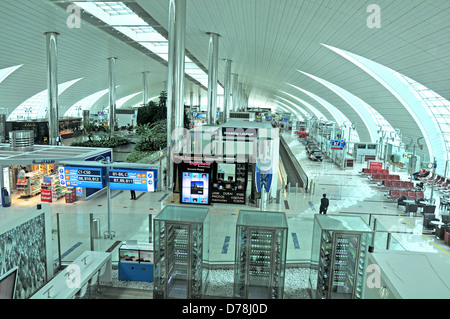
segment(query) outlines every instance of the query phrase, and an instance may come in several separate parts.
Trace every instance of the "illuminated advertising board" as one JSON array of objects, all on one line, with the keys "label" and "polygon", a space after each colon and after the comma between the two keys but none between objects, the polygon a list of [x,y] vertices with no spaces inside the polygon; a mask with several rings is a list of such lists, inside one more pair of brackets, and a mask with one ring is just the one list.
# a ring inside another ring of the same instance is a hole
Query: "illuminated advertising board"
[{"label": "illuminated advertising board", "polygon": [[78,167],[59,167],[58,171],[60,179],[60,185],[70,187],[95,188],[100,189],[104,187],[102,177],[102,171],[100,168]]},{"label": "illuminated advertising board", "polygon": [[156,187],[155,182],[156,174],[156,170],[133,170],[111,169],[109,172],[109,185],[110,189],[130,190],[150,192],[154,192]]},{"label": "illuminated advertising board", "polygon": [[345,140],[331,140],[331,149],[335,149],[340,150],[344,148],[345,144]]},{"label": "illuminated advertising board", "polygon": [[181,203],[197,204],[209,204],[209,173],[199,172],[182,172]]}]

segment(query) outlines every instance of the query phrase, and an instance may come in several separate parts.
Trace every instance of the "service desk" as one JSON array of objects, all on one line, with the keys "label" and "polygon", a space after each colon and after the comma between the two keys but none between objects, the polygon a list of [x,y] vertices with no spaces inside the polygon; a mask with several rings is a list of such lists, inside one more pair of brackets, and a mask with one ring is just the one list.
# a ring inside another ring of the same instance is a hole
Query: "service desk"
[{"label": "service desk", "polygon": [[70,299],[74,298],[80,289],[85,286],[94,275],[102,270],[102,274],[99,278],[100,283],[112,282],[112,272],[111,253],[92,251],[86,251],[82,254],[51,280],[29,299]]}]

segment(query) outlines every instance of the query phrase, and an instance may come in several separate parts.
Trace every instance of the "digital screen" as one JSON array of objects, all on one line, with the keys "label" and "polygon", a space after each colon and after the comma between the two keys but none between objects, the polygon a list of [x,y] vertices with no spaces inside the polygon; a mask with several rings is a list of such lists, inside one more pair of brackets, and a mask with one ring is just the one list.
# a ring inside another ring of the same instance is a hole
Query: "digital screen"
[{"label": "digital screen", "polygon": [[202,181],[191,181],[191,194],[196,195],[203,195],[204,186],[204,182]]},{"label": "digital screen", "polygon": [[201,119],[205,119],[206,117],[206,113],[197,113],[197,118]]},{"label": "digital screen", "polygon": [[331,149],[342,149],[345,145],[345,141],[343,140],[331,140]]},{"label": "digital screen", "polygon": [[60,184],[63,186],[72,187],[95,188],[99,189],[104,187],[102,179],[102,170],[99,168],[62,167],[61,167],[60,166],[58,170],[60,179]]},{"label": "digital screen", "polygon": [[156,172],[153,170],[145,171],[147,170],[127,170],[111,169],[109,172],[109,185],[110,189],[130,190],[151,192],[155,192],[155,178]]},{"label": "digital screen", "polygon": [[209,173],[202,173],[182,172],[182,186],[181,195],[182,203],[199,204],[209,204]]}]

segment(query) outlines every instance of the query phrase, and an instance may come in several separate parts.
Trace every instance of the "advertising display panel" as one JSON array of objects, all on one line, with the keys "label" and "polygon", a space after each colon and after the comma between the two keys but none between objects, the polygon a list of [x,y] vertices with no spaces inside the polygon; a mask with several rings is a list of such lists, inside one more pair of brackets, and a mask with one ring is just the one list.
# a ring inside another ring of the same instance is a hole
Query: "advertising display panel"
[{"label": "advertising display panel", "polygon": [[80,167],[69,167],[59,167],[58,171],[60,179],[60,184],[63,186],[72,187],[93,188],[100,189],[104,187],[102,176],[102,169],[98,168]]},{"label": "advertising display panel", "polygon": [[156,176],[156,170],[133,170],[111,169],[109,172],[109,183],[110,189],[129,190],[150,192],[154,192],[156,188],[155,178]]}]

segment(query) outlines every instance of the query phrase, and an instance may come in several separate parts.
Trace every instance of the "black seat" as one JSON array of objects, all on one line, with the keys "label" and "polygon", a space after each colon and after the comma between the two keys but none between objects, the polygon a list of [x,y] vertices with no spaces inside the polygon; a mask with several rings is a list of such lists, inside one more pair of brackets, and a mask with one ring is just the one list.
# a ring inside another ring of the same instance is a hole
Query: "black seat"
[{"label": "black seat", "polygon": [[435,226],[435,236],[442,240],[444,240],[445,232],[445,228],[442,226],[443,227]]},{"label": "black seat", "polygon": [[415,200],[415,203],[420,207],[422,207],[427,206],[423,203],[420,202],[425,201],[425,199],[421,197],[417,197]]},{"label": "black seat", "polygon": [[433,213],[425,213],[424,216],[423,225],[424,229],[430,230],[428,229],[434,229],[434,225],[431,224],[431,221],[439,221],[439,219],[437,219]]},{"label": "black seat", "polygon": [[450,215],[442,215],[442,222],[447,225],[449,225],[450,223]]},{"label": "black seat", "polygon": [[407,206],[406,204],[405,212],[406,214],[410,213],[414,213],[415,214],[418,210],[418,205],[414,204],[408,204]]},{"label": "black seat", "polygon": [[440,197],[440,209],[443,208],[447,208],[450,204],[450,202],[442,197]]},{"label": "black seat", "polygon": [[403,201],[407,199],[407,197],[403,195],[401,195],[397,200],[397,209],[400,206],[406,206],[406,203]]},{"label": "black seat", "polygon": [[432,214],[434,215],[435,210],[436,206],[434,205],[425,205],[423,208],[423,214]]}]

